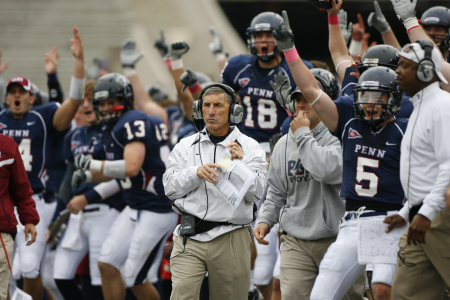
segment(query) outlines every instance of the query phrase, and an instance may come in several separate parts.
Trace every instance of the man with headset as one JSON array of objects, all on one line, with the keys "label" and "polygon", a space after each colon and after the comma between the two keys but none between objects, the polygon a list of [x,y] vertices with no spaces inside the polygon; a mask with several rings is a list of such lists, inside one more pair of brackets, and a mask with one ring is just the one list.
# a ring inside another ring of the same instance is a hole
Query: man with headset
[{"label": "man with headset", "polygon": [[398,214],[386,218],[384,222],[390,224],[386,230],[388,232],[394,227],[410,222],[409,229],[401,236],[398,266],[393,283],[392,299],[443,299],[445,287],[450,286],[450,258],[449,254],[450,244],[450,209],[446,208],[444,195],[450,180],[450,132],[450,94],[440,89],[439,82],[448,83],[441,72],[442,64],[442,56],[429,40],[419,40],[415,43],[405,45],[399,54],[400,60],[396,73],[399,87],[407,94],[411,96],[414,108],[401,145],[400,168],[400,178],[405,195],[408,200]]},{"label": "man with headset", "polygon": [[[174,248],[172,252],[171,265],[173,288],[171,299],[194,299],[199,297],[200,286],[207,271],[209,275],[209,290],[212,299],[247,299],[250,282],[250,257],[252,249],[251,233],[248,225],[253,221],[254,203],[262,197],[265,189],[267,166],[264,152],[256,141],[240,132],[236,126],[230,126],[230,123],[239,123],[242,119],[242,106],[237,103],[233,89],[223,84],[213,84],[206,87],[202,92],[199,99],[193,103],[193,112],[196,119],[204,119],[206,127],[196,134],[182,139],[175,147],[169,156],[169,165],[163,177],[163,182],[166,195],[173,201],[173,209],[182,215],[181,225],[174,230]],[[240,203],[235,209],[218,190],[215,185],[219,176],[219,162],[226,156],[240,160],[256,177]]]}]

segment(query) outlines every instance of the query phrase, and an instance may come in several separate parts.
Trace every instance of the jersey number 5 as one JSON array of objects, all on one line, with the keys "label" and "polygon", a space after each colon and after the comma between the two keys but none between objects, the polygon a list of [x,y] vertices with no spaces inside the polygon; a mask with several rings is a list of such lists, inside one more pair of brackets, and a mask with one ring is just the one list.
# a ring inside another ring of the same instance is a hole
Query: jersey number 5
[{"label": "jersey number 5", "polygon": [[362,157],[358,157],[357,164],[357,168],[356,179],[358,183],[364,180],[369,181],[369,188],[365,188],[359,184],[355,184],[355,190],[358,196],[370,197],[374,197],[378,193],[378,189],[379,177],[374,173],[365,171],[364,168],[366,167],[379,168],[379,160]]}]

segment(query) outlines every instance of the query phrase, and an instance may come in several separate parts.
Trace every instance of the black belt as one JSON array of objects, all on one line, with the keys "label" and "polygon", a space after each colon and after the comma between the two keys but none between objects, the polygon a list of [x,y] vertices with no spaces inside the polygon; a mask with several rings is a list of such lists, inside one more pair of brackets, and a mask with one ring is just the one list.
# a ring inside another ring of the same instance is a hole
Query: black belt
[{"label": "black belt", "polygon": [[424,203],[417,205],[416,206],[412,206],[410,209],[409,216],[409,222],[411,223],[414,217],[418,212],[422,206],[423,204]]},{"label": "black belt", "polygon": [[189,214],[183,213],[181,221],[180,234],[181,236],[187,235],[187,236],[204,233],[213,229],[216,227],[224,225],[235,225],[227,222],[219,222],[203,220],[199,218]]},{"label": "black belt", "polygon": [[95,207],[93,208],[89,208],[83,209],[83,213],[89,212],[93,212],[101,210],[100,209],[99,207]]}]

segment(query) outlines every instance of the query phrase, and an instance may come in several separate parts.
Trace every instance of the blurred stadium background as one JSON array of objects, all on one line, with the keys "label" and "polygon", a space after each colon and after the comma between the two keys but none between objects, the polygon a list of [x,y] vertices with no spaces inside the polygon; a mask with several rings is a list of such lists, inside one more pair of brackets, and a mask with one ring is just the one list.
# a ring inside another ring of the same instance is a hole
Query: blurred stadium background
[{"label": "blurred stadium background", "polygon": [[[28,77],[41,89],[46,90],[46,78],[44,68],[44,55],[52,46],[56,46],[60,55],[58,73],[61,84],[67,94],[74,61],[70,51],[70,39],[73,35],[72,28],[77,25],[82,35],[85,54],[86,69],[90,70],[94,57],[105,58],[109,61],[109,70],[121,72],[119,59],[120,45],[124,39],[131,37],[136,38],[139,51],[143,51],[147,54],[137,67],[144,84],[159,83],[172,90],[172,80],[158,52],[153,46],[154,41],[159,38],[159,30],[163,28],[167,43],[176,40],[185,40],[190,45],[190,50],[184,57],[184,66],[207,74],[214,80],[219,80],[219,71],[212,54],[209,52],[208,45],[212,40],[208,27],[213,24],[221,34],[225,52],[231,56],[247,52],[245,32],[253,17],[263,11],[273,11],[279,13],[283,10],[288,10],[291,25],[296,38],[296,45],[302,57],[306,59],[320,59],[329,61],[326,13],[321,13],[305,0],[277,1],[235,0],[47,0],[0,0],[0,50],[2,50],[2,62],[10,61],[10,67],[2,76],[5,81],[16,75]],[[343,7],[348,13],[349,22],[357,22],[356,14],[360,12],[365,20],[374,9],[372,0],[345,0]],[[402,45],[408,41],[403,25],[397,19],[389,0],[379,0],[380,6]],[[449,6],[450,0],[421,0],[418,7],[418,18],[428,8],[436,5]],[[375,29],[368,27],[366,22],[366,31],[371,32],[371,41],[381,42],[381,37]]]}]

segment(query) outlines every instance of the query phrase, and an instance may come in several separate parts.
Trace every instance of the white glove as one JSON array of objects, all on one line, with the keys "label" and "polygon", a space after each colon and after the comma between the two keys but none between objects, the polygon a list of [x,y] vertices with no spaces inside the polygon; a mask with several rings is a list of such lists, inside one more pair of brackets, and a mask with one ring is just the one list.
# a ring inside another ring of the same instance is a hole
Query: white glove
[{"label": "white glove", "polygon": [[353,24],[354,23],[350,22],[347,27],[347,13],[345,10],[341,9],[340,8],[338,15],[341,31],[344,37],[346,44],[347,45],[348,45],[351,39],[353,30]]},{"label": "white glove", "polygon": [[416,18],[416,11],[418,3],[418,0],[390,0],[393,5],[394,10],[400,20],[404,22],[408,21],[409,19]]},{"label": "white glove", "polygon": [[280,105],[284,107],[289,104],[290,100],[290,96],[292,88],[289,84],[289,81],[287,75],[285,75],[281,70],[278,74],[274,76],[275,82],[270,81],[270,84],[272,88],[275,92],[276,94],[276,98]]},{"label": "white glove", "polygon": [[134,39],[130,38],[124,41],[121,46],[120,58],[121,64],[123,68],[133,68],[134,70],[135,65],[144,55],[144,53],[136,53],[136,42]]}]

